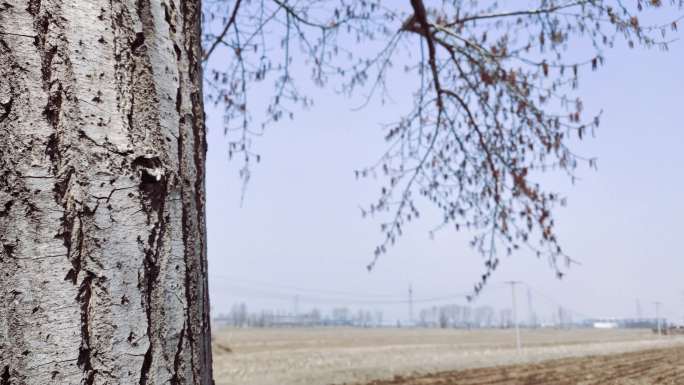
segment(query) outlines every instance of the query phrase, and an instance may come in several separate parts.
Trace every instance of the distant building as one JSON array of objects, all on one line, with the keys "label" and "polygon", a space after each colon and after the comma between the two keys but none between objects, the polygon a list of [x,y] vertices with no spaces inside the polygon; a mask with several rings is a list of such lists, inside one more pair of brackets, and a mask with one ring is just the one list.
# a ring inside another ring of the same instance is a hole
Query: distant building
[{"label": "distant building", "polygon": [[593,323],[593,328],[600,329],[615,329],[619,328],[619,324],[617,322],[597,321]]},{"label": "distant building", "polygon": [[[589,319],[584,321],[584,326],[599,329],[615,329],[619,328],[634,329],[656,329],[658,326],[658,318],[603,318],[601,319]],[[665,329],[668,325],[667,320],[664,318],[660,318],[660,327]]]}]

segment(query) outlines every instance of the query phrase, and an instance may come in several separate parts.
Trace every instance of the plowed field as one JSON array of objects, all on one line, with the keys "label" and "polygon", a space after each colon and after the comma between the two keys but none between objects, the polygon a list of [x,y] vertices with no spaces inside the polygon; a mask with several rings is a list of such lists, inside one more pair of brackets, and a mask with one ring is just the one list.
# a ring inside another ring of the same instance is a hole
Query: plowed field
[{"label": "plowed field", "polygon": [[533,364],[514,365],[472,369],[404,378],[398,376],[391,380],[374,381],[366,385],[478,385],[482,384],[495,385],[596,385],[684,385],[684,346],[611,355],[595,356],[552,360]]}]

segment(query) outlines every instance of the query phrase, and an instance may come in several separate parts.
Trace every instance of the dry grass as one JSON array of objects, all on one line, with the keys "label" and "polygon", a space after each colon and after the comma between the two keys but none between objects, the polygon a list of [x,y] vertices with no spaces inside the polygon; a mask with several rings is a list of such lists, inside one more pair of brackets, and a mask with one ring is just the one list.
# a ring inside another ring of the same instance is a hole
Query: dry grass
[{"label": "dry grass", "polygon": [[605,330],[551,330],[523,331],[524,350],[522,355],[515,354],[513,333],[508,330],[464,331],[460,330],[388,329],[224,329],[215,334],[214,373],[217,385],[319,385],[369,381],[398,375],[407,376],[442,371],[520,363],[531,363],[557,358],[618,353],[684,344],[681,338],[656,339],[649,331]]}]

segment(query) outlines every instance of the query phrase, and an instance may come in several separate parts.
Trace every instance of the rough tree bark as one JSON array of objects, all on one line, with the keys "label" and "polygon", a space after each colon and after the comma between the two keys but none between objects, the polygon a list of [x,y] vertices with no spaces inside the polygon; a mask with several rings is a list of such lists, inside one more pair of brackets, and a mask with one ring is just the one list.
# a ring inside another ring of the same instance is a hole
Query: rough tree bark
[{"label": "rough tree bark", "polygon": [[201,84],[200,7],[199,0],[6,0],[0,3],[0,384],[212,384],[206,260],[204,166],[206,147]]}]

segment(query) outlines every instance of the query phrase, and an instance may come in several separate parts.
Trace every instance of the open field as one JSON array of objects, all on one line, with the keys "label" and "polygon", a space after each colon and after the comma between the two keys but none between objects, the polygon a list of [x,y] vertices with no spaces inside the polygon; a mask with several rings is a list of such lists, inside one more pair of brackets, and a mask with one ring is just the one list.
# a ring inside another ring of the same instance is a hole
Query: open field
[{"label": "open field", "polygon": [[[472,331],[429,329],[363,329],[331,328],[303,329],[222,329],[215,334],[214,349],[214,374],[217,385],[320,385],[350,383],[367,383],[374,380],[476,368],[485,368],[498,365],[531,364],[513,367],[504,373],[519,373],[522,377],[537,370],[552,371],[557,368],[569,376],[577,368],[585,368],[590,376],[595,366],[589,365],[596,360],[557,361],[561,364],[536,364],[547,360],[594,355],[618,355],[625,352],[642,351],[633,358],[647,367],[660,359],[659,352],[653,349],[675,347],[673,358],[683,367],[682,354],[684,340],[680,337],[657,338],[648,330],[548,330],[522,331],[524,350],[522,355],[517,355],[514,346],[514,333],[510,330],[476,330]],[[434,377],[408,380],[413,382],[393,382],[399,384],[462,384],[458,382],[440,382],[450,377]],[[604,369],[597,368],[596,376],[609,376],[613,364],[607,364]],[[494,382],[502,384],[543,384],[544,382]],[[624,361],[631,367],[630,358],[616,358],[616,368]],[[639,382],[624,382],[624,385],[643,385]],[[663,367],[663,375],[675,370]],[[486,377],[490,369],[481,369]]]}]

